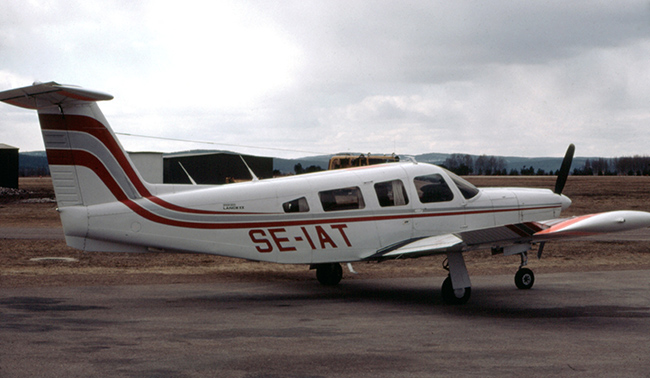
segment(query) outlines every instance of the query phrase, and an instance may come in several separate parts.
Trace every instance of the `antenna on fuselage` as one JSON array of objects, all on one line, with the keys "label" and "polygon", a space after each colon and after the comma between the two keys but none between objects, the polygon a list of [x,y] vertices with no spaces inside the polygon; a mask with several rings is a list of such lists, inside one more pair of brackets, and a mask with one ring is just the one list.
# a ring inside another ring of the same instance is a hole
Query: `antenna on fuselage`
[{"label": "antenna on fuselage", "polygon": [[178,163],[189,179],[192,185],[197,185],[197,184],[193,179],[188,172],[184,167],[180,161]]},{"label": "antenna on fuselage", "polygon": [[252,177],[252,181],[259,181],[259,179],[254,173],[250,167],[248,165],[242,155],[239,155],[242,161],[248,170],[250,174]]}]

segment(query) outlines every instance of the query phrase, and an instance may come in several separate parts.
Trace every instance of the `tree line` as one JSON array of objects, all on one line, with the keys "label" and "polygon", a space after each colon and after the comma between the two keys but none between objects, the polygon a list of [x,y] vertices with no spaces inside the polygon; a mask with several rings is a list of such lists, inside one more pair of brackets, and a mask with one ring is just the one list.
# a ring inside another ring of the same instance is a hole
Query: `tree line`
[{"label": "tree line", "polygon": [[449,170],[459,175],[507,175],[507,161],[502,157],[490,156],[482,155],[474,159],[473,156],[466,154],[452,154],[446,159],[442,165]]},{"label": "tree line", "polygon": [[[538,175],[557,175],[559,170],[554,170],[546,171],[540,168],[536,169],[532,166],[524,166],[519,169],[513,169],[507,170],[507,161],[502,157],[482,155],[475,158],[467,154],[452,154],[440,165],[459,175],[509,175],[514,176],[523,175],[527,176]],[[609,158],[601,158],[587,159],[582,167],[575,167],[572,172],[573,175],[622,175],[635,176],[650,175],[650,156],[646,156],[634,155],[636,156]]]},{"label": "tree line", "polygon": [[633,156],[628,156],[606,159],[608,158],[599,158],[591,160],[587,159],[583,167],[581,168],[574,168],[573,173],[575,175],[617,175],[640,176],[645,176],[650,175],[650,156],[644,156],[637,155]]}]

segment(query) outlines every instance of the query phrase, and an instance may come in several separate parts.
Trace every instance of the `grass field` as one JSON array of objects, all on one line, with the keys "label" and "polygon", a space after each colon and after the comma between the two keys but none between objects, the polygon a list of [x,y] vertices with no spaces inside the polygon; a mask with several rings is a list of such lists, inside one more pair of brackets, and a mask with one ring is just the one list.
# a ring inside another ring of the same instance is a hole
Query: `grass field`
[{"label": "grass field", "polygon": [[[72,285],[196,282],[292,280],[315,280],[315,274],[304,266],[269,264],[208,255],[188,254],[165,254],[87,253],[68,248],[63,240],[0,239],[0,287]],[[650,247],[643,241],[612,241],[606,242],[572,241],[546,244],[543,260],[530,259],[528,266],[538,273],[587,270],[650,269]],[[574,201],[572,207],[562,215],[567,216],[614,210],[637,210],[650,211],[650,177],[607,176],[603,177],[570,176],[564,192]],[[53,197],[50,178],[21,178],[20,188],[29,192],[19,198],[5,198],[0,201],[0,227],[23,227],[61,228],[55,202],[34,202],[34,198]],[[391,261],[380,263],[357,263],[353,266],[359,274],[355,275],[344,270],[344,279],[421,276],[445,277],[446,273],[441,267],[444,257],[433,256],[410,260]],[[470,275],[515,273],[519,265],[519,256],[492,256],[488,250],[465,254]],[[478,176],[467,178],[478,187],[495,186],[553,188],[555,181],[553,176],[537,176],[491,177]],[[78,260],[73,262],[51,261],[31,261],[37,257],[71,257]]]}]

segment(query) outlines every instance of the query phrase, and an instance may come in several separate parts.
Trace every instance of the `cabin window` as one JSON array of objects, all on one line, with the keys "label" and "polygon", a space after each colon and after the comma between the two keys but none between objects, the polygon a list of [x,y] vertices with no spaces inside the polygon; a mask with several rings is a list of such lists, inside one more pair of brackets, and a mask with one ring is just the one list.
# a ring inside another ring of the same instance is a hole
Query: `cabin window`
[{"label": "cabin window", "polygon": [[347,188],[343,188],[319,192],[319,197],[324,211],[328,212],[331,211],[335,211],[359,209],[363,209],[365,205],[361,191],[359,187],[349,187]]},{"label": "cabin window", "polygon": [[418,194],[421,203],[447,202],[453,200],[453,193],[443,178],[440,174],[432,174],[430,175],[415,177],[414,181]]},{"label": "cabin window", "polygon": [[307,212],[309,211],[309,207],[307,201],[305,197],[303,197],[287,202],[283,203],[283,209],[285,213]]},{"label": "cabin window", "polygon": [[400,180],[394,180],[392,181],[377,183],[374,186],[380,206],[384,207],[395,206],[403,206],[409,203],[407,193],[402,181]]},{"label": "cabin window", "polygon": [[466,180],[449,171],[445,171],[454,182],[465,199],[470,199],[474,197],[479,194],[479,189],[472,184]]}]

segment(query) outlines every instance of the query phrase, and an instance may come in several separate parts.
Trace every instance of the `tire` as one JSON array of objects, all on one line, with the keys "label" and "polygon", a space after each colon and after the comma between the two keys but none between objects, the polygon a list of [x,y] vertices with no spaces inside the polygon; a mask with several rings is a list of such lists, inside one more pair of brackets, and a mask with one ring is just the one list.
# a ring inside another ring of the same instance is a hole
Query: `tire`
[{"label": "tire", "polygon": [[341,265],[338,263],[332,263],[330,264],[319,264],[316,268],[316,275],[318,280],[322,285],[329,286],[334,286],[338,284],[341,280],[343,274]]},{"label": "tire", "polygon": [[526,290],[531,289],[534,283],[534,274],[531,269],[526,268],[522,268],[517,271],[515,278],[515,283],[518,289]]},{"label": "tire", "polygon": [[443,282],[441,292],[442,297],[443,301],[447,304],[454,305],[459,305],[466,304],[470,298],[471,294],[471,287],[464,288],[462,292],[462,296],[459,297],[457,292],[453,288],[450,275]]}]

